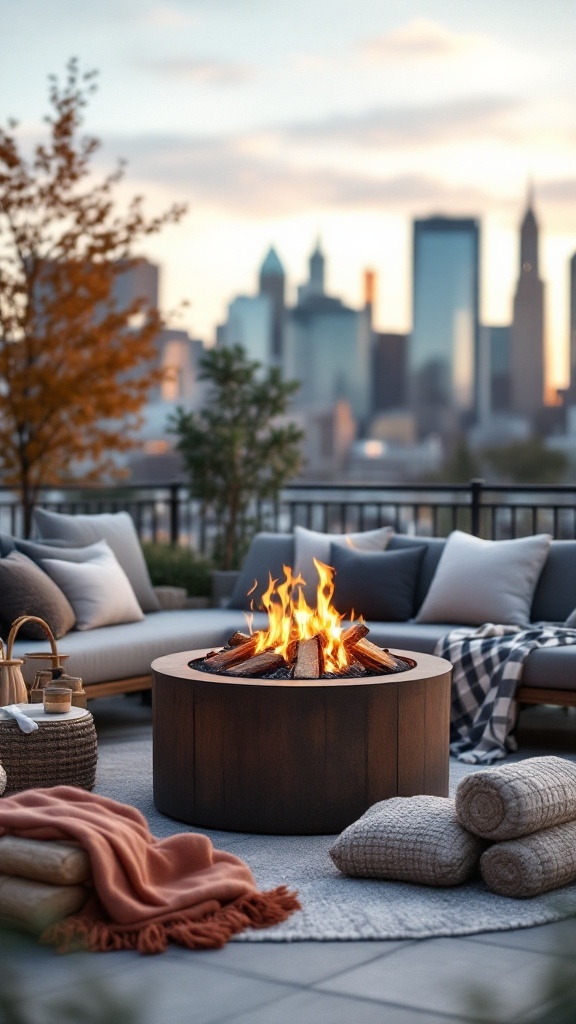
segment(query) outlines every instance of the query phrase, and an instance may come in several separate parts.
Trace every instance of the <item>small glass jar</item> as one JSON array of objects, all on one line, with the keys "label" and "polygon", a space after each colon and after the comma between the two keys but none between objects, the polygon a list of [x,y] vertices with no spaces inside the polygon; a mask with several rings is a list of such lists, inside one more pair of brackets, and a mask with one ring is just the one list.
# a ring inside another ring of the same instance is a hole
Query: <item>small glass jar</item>
[{"label": "small glass jar", "polygon": [[44,687],[43,694],[43,701],[44,711],[49,714],[62,714],[71,711],[72,690],[67,687],[63,687],[50,685]]}]

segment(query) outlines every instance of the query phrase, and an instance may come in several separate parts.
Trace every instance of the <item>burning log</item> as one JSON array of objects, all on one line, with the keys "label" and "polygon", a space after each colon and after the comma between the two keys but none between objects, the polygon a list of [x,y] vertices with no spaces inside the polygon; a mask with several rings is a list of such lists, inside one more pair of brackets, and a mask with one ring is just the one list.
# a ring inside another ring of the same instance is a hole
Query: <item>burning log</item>
[{"label": "burning log", "polygon": [[351,626],[342,633],[341,638],[342,641],[347,650],[348,650],[369,634],[369,630],[365,623],[360,622]]},{"label": "burning log", "polygon": [[252,639],[251,636],[240,631],[236,631],[228,640],[228,646],[233,647],[237,647],[246,643]]},{"label": "burning log", "polygon": [[248,676],[257,677],[274,671],[285,664],[283,656],[272,651],[265,651],[235,666],[233,674],[237,676]]},{"label": "burning log", "polygon": [[387,651],[381,648],[364,638],[361,638],[354,646],[351,650],[355,658],[361,662],[365,667],[371,670],[380,669],[387,671],[393,671],[400,667],[400,662]]},{"label": "burning log", "polygon": [[253,656],[257,645],[258,635],[256,634],[247,641],[239,645],[231,648],[222,650],[209,659],[209,664],[211,669],[220,670],[230,668],[238,663],[241,663]]},{"label": "burning log", "polygon": [[319,678],[321,674],[321,647],[318,635],[309,639],[300,641],[298,645],[294,670],[294,679],[312,679]]}]

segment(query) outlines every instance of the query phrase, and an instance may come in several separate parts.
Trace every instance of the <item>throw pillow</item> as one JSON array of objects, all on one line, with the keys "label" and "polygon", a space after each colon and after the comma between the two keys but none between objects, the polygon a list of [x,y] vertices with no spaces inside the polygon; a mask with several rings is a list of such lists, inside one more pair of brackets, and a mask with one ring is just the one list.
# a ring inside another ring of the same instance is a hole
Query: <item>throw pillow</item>
[{"label": "throw pillow", "polygon": [[426,549],[424,545],[405,550],[376,552],[358,551],[339,544],[331,544],[330,563],[335,569],[333,605],[343,615],[353,611],[367,620],[382,621],[405,621],[413,617],[416,583],[422,558]]},{"label": "throw pillow", "polygon": [[[268,589],[269,575],[281,581],[284,577],[283,565],[294,566],[294,538],[292,534],[280,534],[260,532],[253,539],[228,602],[228,607],[247,610],[253,607],[256,611],[260,606],[262,594]],[[258,584],[254,590],[255,580]]]},{"label": "throw pillow", "polygon": [[380,529],[355,533],[337,534],[328,534],[310,530],[296,525],[294,529],[295,551],[295,571],[300,573],[307,583],[303,588],[304,596],[309,604],[315,607],[318,582],[318,574],[314,564],[313,558],[330,565],[330,550],[332,544],[338,544],[364,551],[381,551],[386,548],[394,532],[391,527],[384,527]]},{"label": "throw pillow", "polygon": [[570,614],[565,621],[564,625],[568,628],[576,628],[576,607]]},{"label": "throw pillow", "polygon": [[[56,639],[60,638],[73,628],[76,620],[73,608],[64,594],[50,577],[30,559],[17,551],[13,551],[6,557],[0,559],[0,618],[7,628],[21,615],[35,615],[41,618],[47,623]],[[46,639],[46,634],[39,624],[31,622],[22,625],[19,630],[19,636],[28,639]]]},{"label": "throw pillow", "polygon": [[462,827],[456,817],[453,799],[426,795],[409,797],[395,797],[375,804],[359,819],[347,828],[330,848],[329,853],[336,867],[345,874],[357,877],[386,879],[439,886],[457,885],[467,880],[477,869],[485,844]]},{"label": "throw pillow", "polygon": [[56,559],[43,559],[42,564],[46,571],[64,592],[75,612],[77,629],[86,630],[103,626],[136,621],[144,619],[144,615],[129,580],[112,551],[107,548],[98,557],[84,563],[68,562]]},{"label": "throw pillow", "polygon": [[158,611],[160,606],[154,591],[133,521],[130,515],[125,512],[88,515],[70,515],[53,512],[42,509],[34,509],[34,520],[39,536],[44,540],[63,540],[79,545],[86,545],[99,540],[105,540],[115,555],[127,576],[143,611]]},{"label": "throw pillow", "polygon": [[488,622],[498,624],[526,626],[530,623],[530,612],[534,591],[551,543],[551,535],[543,534],[508,541],[487,541],[457,530],[449,535],[427,595],[416,617],[417,622],[459,623],[478,626]]}]

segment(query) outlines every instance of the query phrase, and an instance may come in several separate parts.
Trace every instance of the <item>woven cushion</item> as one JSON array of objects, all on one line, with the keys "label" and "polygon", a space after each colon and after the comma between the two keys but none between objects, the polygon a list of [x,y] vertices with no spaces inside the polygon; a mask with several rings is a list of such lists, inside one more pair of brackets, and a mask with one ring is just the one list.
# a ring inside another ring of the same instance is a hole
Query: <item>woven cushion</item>
[{"label": "woven cushion", "polygon": [[376,552],[360,551],[338,544],[332,544],[330,550],[330,563],[335,569],[333,604],[341,614],[348,614],[353,610],[368,620],[387,621],[405,621],[413,616],[416,582],[423,555],[426,549],[423,545],[404,550]]},{"label": "woven cushion", "polygon": [[340,871],[350,876],[388,879],[439,886],[457,885],[469,878],[477,868],[483,847],[481,841],[467,832],[457,821],[453,799],[424,795],[410,797],[396,797],[375,804],[359,819],[343,832],[329,850],[331,858]]},{"label": "woven cushion", "polygon": [[[12,551],[7,557],[0,559],[0,619],[7,629],[15,619],[22,615],[34,615],[40,617],[47,623],[56,639],[63,636],[73,628],[76,620],[74,611],[66,596],[53,580],[29,558],[17,551]],[[33,639],[45,639],[45,631],[35,622],[26,622],[19,628],[19,635],[24,638]]]},{"label": "woven cushion", "polygon": [[100,556],[84,563],[67,562],[55,559],[42,559],[43,566],[68,597],[76,616],[76,625],[78,630],[87,630],[103,626],[142,620],[144,616],[127,576],[111,550],[105,544]]},{"label": "woven cushion", "polygon": [[364,551],[384,551],[393,534],[391,526],[375,530],[342,534],[323,533],[296,526],[294,530],[295,556],[295,570],[300,573],[306,582],[303,591],[308,603],[315,607],[318,582],[318,574],[314,564],[314,559],[329,565],[331,545],[338,544]]},{"label": "woven cushion", "polygon": [[535,588],[550,547],[551,536],[544,534],[506,541],[487,541],[459,531],[453,531],[448,538],[427,595],[417,615],[417,622],[458,622],[462,624],[481,625],[487,622],[523,626],[530,623],[530,611]]},{"label": "woven cushion", "polygon": [[519,898],[533,897],[572,882],[576,881],[576,821],[570,821],[517,839],[496,843],[482,854],[480,866],[483,879],[490,890],[500,895]]},{"label": "woven cushion", "polygon": [[514,839],[576,818],[576,763],[559,757],[549,756],[526,759],[521,762],[486,769],[466,776],[458,785],[455,800],[458,819],[465,828],[483,838],[494,840]]},{"label": "woven cushion", "polygon": [[154,592],[146,564],[133,521],[129,514],[125,512],[88,515],[66,515],[39,509],[34,509],[34,520],[37,531],[42,539],[62,540],[79,545],[87,545],[99,540],[105,540],[113,552],[128,578],[143,611],[158,611],[160,607],[158,600]]}]

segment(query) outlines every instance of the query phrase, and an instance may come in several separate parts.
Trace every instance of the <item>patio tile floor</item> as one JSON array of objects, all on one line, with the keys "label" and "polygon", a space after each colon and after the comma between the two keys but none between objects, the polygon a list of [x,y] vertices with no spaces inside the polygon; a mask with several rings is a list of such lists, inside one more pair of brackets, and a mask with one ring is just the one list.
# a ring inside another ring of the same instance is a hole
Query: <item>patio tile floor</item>
[{"label": "patio tile floor", "polygon": [[[546,1022],[544,982],[555,966],[576,974],[576,921],[564,921],[531,929],[415,941],[326,942],[230,944],[222,950],[191,953],[173,946],[164,956],[147,958],[130,953],[59,957],[49,950],[33,947],[24,954],[2,955],[2,970],[18,969],[23,982],[25,1013],[21,1024],[53,1024],[59,1018],[51,1014],[50,1003],[71,998],[93,1004],[111,995],[136,1009],[136,1024],[274,1024],[444,1024],[485,1019],[474,1007],[470,990],[479,986],[496,996],[500,1021]],[[576,713],[545,708],[524,712],[519,733],[520,753],[529,756],[542,753],[575,754]],[[132,697],[92,704],[101,744],[150,732],[151,712]]]}]

